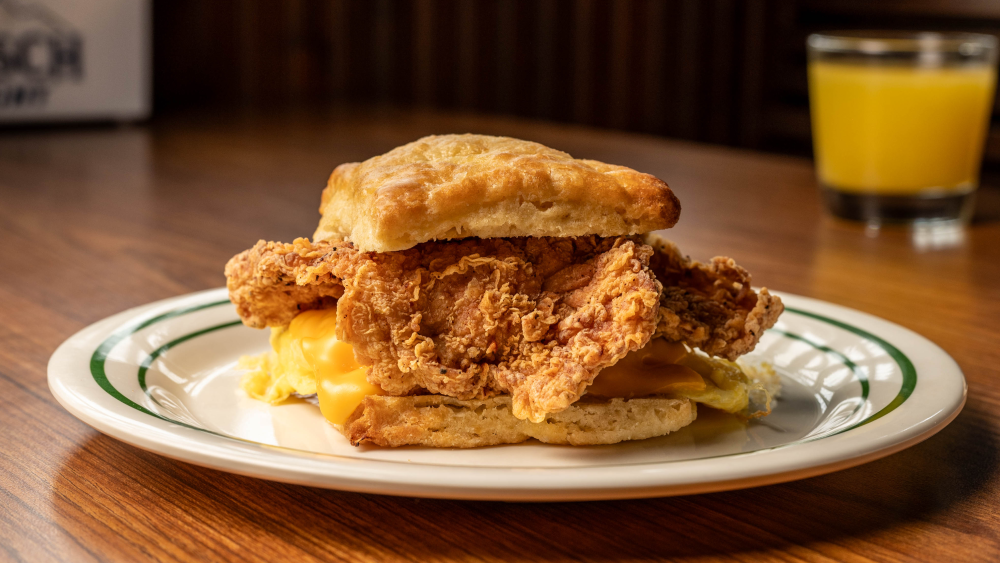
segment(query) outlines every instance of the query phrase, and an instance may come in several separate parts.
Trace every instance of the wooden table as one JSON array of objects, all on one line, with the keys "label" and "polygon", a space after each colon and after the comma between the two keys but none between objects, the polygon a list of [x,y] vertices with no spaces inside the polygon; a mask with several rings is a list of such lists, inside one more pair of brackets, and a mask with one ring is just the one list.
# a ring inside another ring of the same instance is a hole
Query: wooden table
[{"label": "wooden table", "polygon": [[[385,111],[328,111],[268,118],[206,115],[157,120],[145,127],[56,129],[0,132],[0,561],[365,560],[722,560],[895,561],[998,560],[1000,552],[1000,223],[987,221],[941,239],[892,229],[876,233],[822,215],[810,161],[606,132],[507,120]],[[102,436],[64,411],[47,390],[46,361],[57,345],[80,328],[131,306],[224,284],[221,268],[228,258],[261,238],[287,241],[312,232],[321,188],[335,164],[369,157],[427,133],[468,131],[507,134],[536,140],[576,155],[632,166],[667,180],[683,201],[683,215],[672,236],[694,258],[731,255],[755,274],[755,283],[860,309],[918,331],[944,347],[964,369],[971,390],[965,411],[940,434],[903,452],[857,468],[788,484],[699,496],[616,502],[525,504],[421,500],[320,490],[241,477],[166,459]],[[997,193],[984,189],[984,216],[996,215]]]}]

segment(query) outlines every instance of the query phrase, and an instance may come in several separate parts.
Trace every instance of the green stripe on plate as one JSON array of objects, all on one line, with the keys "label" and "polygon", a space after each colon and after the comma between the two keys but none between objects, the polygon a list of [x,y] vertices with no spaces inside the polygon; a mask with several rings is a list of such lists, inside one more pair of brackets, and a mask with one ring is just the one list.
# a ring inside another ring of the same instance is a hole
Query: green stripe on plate
[{"label": "green stripe on plate", "polygon": [[231,322],[218,325],[203,329],[178,338],[163,345],[155,350],[144,358],[140,365],[138,372],[138,381],[141,388],[146,395],[152,397],[147,389],[146,376],[148,370],[154,361],[169,349],[184,342],[215,331],[243,324],[241,320],[237,320]]},{"label": "green stripe on plate", "polygon": [[814,313],[794,308],[786,308],[786,311],[824,322],[853,333],[876,344],[890,355],[900,368],[903,379],[900,389],[895,398],[882,409],[873,415],[854,425],[837,433],[842,433],[872,422],[887,415],[905,402],[912,394],[916,387],[918,378],[915,367],[907,356],[897,348],[882,338],[849,324]]},{"label": "green stripe on plate", "polygon": [[224,437],[228,436],[202,428],[174,420],[154,412],[133,401],[117,390],[110,382],[107,376],[105,365],[109,354],[119,343],[138,331],[163,321],[190,313],[214,307],[230,304],[228,299],[173,310],[151,318],[124,325],[106,338],[91,356],[90,369],[93,378],[100,388],[122,403],[134,409],[159,419],[192,429]]},{"label": "green stripe on plate", "polygon": [[794,340],[803,342],[811,346],[816,349],[834,356],[852,371],[860,383],[862,390],[861,399],[867,402],[870,390],[869,382],[866,374],[861,371],[856,364],[845,355],[838,351],[810,340],[800,335],[779,329],[770,329],[769,332],[777,333]]}]

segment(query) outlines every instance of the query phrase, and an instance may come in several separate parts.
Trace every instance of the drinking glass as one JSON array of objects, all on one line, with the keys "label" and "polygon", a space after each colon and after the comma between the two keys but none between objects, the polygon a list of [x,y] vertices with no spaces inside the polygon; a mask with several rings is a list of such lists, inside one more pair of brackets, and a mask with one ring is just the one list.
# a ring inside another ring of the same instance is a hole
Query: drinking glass
[{"label": "drinking glass", "polygon": [[811,34],[807,40],[809,91],[815,156],[820,187],[828,206],[834,215],[878,225],[885,222],[965,221],[971,217],[985,139],[994,102],[996,77],[997,39],[990,35],[961,33],[851,32]]}]

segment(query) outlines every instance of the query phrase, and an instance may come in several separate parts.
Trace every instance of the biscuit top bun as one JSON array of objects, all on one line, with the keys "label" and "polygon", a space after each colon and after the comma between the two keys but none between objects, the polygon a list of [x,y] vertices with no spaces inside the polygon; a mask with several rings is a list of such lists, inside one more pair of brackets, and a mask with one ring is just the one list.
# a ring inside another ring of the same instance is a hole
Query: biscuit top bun
[{"label": "biscuit top bun", "polygon": [[347,239],[364,252],[400,251],[436,239],[536,236],[560,237],[589,235],[614,236],[638,234],[674,226],[680,214],[680,203],[664,181],[626,167],[579,159],[537,143],[510,138],[467,134],[428,136],[361,163],[342,164],[334,170],[323,193],[320,209],[322,217],[313,240]]}]

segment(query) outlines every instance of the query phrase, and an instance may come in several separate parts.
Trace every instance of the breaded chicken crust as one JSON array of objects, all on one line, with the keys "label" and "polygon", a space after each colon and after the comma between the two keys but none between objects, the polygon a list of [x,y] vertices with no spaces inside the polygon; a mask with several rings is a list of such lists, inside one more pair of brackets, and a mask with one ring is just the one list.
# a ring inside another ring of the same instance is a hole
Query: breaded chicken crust
[{"label": "breaded chicken crust", "polygon": [[343,283],[327,271],[320,276],[317,267],[335,256],[336,246],[326,243],[311,244],[307,239],[299,238],[291,244],[276,242],[259,241],[255,246],[231,258],[225,268],[230,299],[236,305],[238,313],[244,324],[253,328],[264,328],[270,326],[285,326],[301,311],[333,307],[344,292]]},{"label": "breaded chicken crust", "polygon": [[780,300],[763,290],[758,294],[751,289],[749,274],[727,258],[715,258],[707,266],[684,258],[670,242],[652,238],[655,250],[637,238],[519,238],[426,242],[404,252],[360,253],[348,242],[314,242],[299,238],[290,244],[263,241],[232,259],[226,267],[230,295],[246,325],[258,328],[287,325],[301,310],[338,306],[338,338],[353,345],[358,362],[372,367],[367,378],[393,396],[430,392],[467,400],[510,393],[515,416],[537,422],[577,401],[599,372],[658,335],[732,360],[753,348],[765,329],[773,325],[782,309]]},{"label": "breaded chicken crust", "polygon": [[646,344],[654,332],[661,287],[647,267],[652,248],[629,238],[570,238],[465,239],[460,241],[424,243],[410,250],[387,253],[359,253],[350,243],[297,240],[291,244],[263,242],[233,258],[226,269],[231,297],[246,324],[256,327],[285,325],[301,310],[324,307],[339,292],[337,337],[353,345],[358,362],[372,367],[367,378],[393,396],[429,392],[468,400],[508,393],[512,398],[512,410],[516,417],[537,422],[575,402],[601,370]]},{"label": "breaded chicken crust", "polygon": [[645,241],[656,249],[649,265],[663,286],[655,336],[697,347],[708,354],[733,360],[753,350],[765,330],[773,326],[784,309],[780,298],[771,294],[764,287],[757,293],[751,288],[751,275],[730,258],[716,257],[704,265],[681,254],[676,245],[658,235],[650,234]]}]

